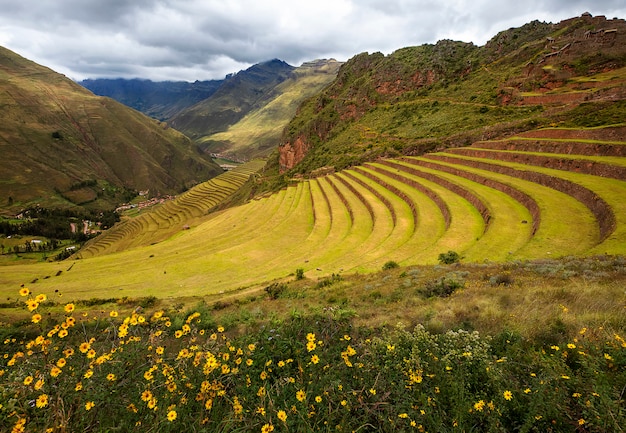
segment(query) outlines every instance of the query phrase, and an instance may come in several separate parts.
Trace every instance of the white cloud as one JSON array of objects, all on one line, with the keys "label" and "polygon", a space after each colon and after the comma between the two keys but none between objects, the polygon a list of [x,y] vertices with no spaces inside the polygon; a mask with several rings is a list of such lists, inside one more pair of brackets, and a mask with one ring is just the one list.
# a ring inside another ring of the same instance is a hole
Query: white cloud
[{"label": "white cloud", "polygon": [[181,80],[220,78],[261,61],[278,58],[295,65],[319,57],[334,57],[343,61],[363,51],[389,53],[399,48],[447,39],[461,40],[481,45],[498,32],[536,19],[554,22],[588,12],[626,18],[626,6],[622,0],[597,0],[590,6],[585,0],[528,0],[524,1],[480,0],[232,0],[108,0],[0,0],[0,44],[28,58],[76,79],[117,76]]}]

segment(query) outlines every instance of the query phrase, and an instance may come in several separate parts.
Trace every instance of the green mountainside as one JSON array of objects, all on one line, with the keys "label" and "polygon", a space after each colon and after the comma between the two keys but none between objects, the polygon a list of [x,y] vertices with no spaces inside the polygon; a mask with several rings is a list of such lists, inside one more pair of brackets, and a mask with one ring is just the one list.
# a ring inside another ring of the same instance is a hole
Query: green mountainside
[{"label": "green mountainside", "polygon": [[280,148],[280,170],[288,175],[306,174],[320,169],[324,172],[338,170],[383,156],[418,155],[431,150],[468,144],[481,139],[501,137],[540,126],[556,125],[591,126],[588,119],[596,117],[595,125],[622,122],[624,109],[624,76],[608,74],[596,79],[599,73],[616,70],[626,65],[626,24],[623,19],[609,19],[585,15],[555,24],[535,22],[501,32],[480,48],[470,43],[444,40],[432,45],[402,48],[387,56],[380,53],[356,55],[340,69],[336,80],[321,93],[306,101],[285,130]]},{"label": "green mountainside", "polygon": [[341,63],[334,60],[319,60],[306,63],[297,68],[277,59],[258,64],[227,78],[219,89],[210,97],[181,112],[169,119],[172,126],[186,134],[208,152],[233,159],[249,159],[268,155],[278,145],[284,127],[294,115],[298,106],[303,100],[316,94],[334,79]]},{"label": "green mountainside", "polygon": [[229,126],[237,122],[251,110],[267,100],[268,94],[275,86],[288,78],[294,67],[278,59],[254,65],[246,70],[228,77],[220,87],[212,96],[177,114],[170,119],[172,126],[181,131],[194,140],[212,133],[223,131]]},{"label": "green mountainside", "polygon": [[151,195],[172,194],[215,176],[223,171],[185,136],[164,124],[150,118],[111,99],[97,96],[60,74],[27,60],[4,48],[0,48],[0,105],[2,109],[2,122],[0,126],[0,145],[3,149],[0,164],[0,207],[5,214],[12,214],[28,206],[39,205],[47,207],[67,208],[83,206],[99,209],[113,209],[130,191],[149,190]]}]

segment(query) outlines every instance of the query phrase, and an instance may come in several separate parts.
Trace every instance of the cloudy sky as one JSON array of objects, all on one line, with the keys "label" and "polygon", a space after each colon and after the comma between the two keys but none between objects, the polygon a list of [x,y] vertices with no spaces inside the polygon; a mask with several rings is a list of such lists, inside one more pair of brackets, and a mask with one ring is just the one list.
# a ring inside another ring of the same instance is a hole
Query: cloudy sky
[{"label": "cloudy sky", "polygon": [[0,0],[0,45],[77,80],[102,77],[147,78],[157,81],[218,79],[262,61],[278,58],[296,66],[307,60],[330,57],[344,61],[359,53],[380,51],[387,54],[401,47],[433,43],[441,39],[453,39],[482,45],[499,31],[520,26],[535,19],[555,23],[587,11],[595,15],[626,18],[626,0],[308,0]]}]

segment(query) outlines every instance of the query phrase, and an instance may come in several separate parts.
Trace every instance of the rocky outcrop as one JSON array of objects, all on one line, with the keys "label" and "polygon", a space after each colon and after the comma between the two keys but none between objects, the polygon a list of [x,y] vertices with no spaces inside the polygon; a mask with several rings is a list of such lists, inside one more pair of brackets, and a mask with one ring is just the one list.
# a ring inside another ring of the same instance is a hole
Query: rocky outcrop
[{"label": "rocky outcrop", "polygon": [[310,147],[310,145],[303,136],[299,136],[294,140],[279,146],[279,166],[281,173],[291,169],[303,159],[307,153]]}]

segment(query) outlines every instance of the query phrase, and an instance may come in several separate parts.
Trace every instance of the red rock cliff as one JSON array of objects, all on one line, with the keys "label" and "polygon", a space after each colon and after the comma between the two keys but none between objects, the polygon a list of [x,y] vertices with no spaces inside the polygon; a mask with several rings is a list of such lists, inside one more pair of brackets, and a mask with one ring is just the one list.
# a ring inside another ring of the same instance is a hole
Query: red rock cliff
[{"label": "red rock cliff", "polygon": [[287,142],[279,147],[279,165],[281,173],[291,169],[303,159],[310,147],[310,145],[303,136],[299,136],[291,142]]}]

